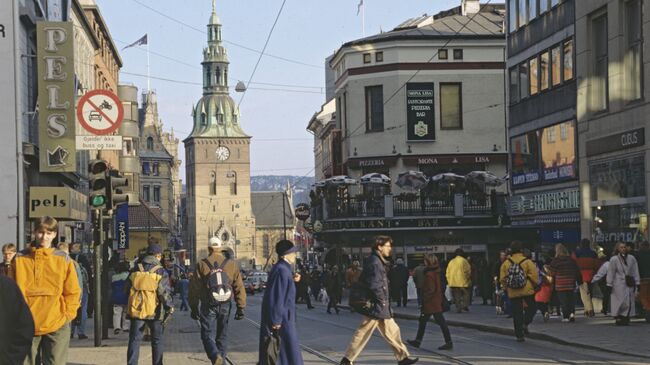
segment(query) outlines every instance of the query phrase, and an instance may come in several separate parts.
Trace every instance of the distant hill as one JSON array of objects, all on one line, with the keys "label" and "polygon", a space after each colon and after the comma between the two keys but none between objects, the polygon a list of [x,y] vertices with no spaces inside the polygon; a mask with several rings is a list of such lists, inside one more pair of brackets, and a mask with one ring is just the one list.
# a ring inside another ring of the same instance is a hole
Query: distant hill
[{"label": "distant hill", "polygon": [[306,177],[285,175],[287,176],[278,176],[265,175],[261,176],[251,176],[251,191],[281,191],[285,189],[288,182],[293,188],[294,200],[294,204],[305,203],[309,203],[309,192],[314,181],[314,177],[312,176]]}]

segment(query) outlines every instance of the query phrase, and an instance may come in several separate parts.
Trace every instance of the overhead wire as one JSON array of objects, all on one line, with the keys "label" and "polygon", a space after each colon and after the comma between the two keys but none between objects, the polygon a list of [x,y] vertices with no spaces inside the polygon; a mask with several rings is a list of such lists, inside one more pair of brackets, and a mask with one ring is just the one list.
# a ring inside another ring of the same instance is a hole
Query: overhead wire
[{"label": "overhead wire", "polygon": [[[315,65],[300,61],[270,54],[265,53],[256,49],[248,47],[247,46],[230,41],[225,40],[222,42],[256,53],[265,55],[272,58],[308,67],[323,69],[323,66]],[[130,0],[149,10],[161,16],[186,27],[193,30],[203,34],[207,34],[206,31],[202,30],[175,18],[164,13],[137,0]]]},{"label": "overhead wire", "polygon": [[246,95],[247,91],[260,63],[275,28],[286,3],[286,0],[283,1],[270,30],[262,50],[259,56],[246,86],[246,88],[243,92],[239,102],[238,107],[240,106],[244,99]]}]

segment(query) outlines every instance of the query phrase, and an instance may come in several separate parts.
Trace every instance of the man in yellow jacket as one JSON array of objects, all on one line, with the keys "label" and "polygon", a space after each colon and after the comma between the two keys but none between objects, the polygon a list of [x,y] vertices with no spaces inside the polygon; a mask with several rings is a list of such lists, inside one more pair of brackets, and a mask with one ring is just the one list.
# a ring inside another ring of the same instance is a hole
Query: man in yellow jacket
[{"label": "man in yellow jacket", "polygon": [[[510,246],[511,252],[511,257],[505,260],[501,266],[500,271],[500,282],[503,288],[507,288],[507,293],[511,303],[515,334],[518,342],[524,342],[524,335],[528,333],[528,326],[532,321],[536,311],[536,306],[534,298],[535,288],[538,282],[538,273],[537,268],[534,262],[523,255],[523,244],[519,241],[513,241]],[[514,272],[509,271],[512,265],[518,265],[525,276],[525,284],[519,288],[513,288],[509,283],[516,282],[513,280]],[[526,308],[524,309],[524,302],[526,302]]]},{"label": "man in yellow jacket", "polygon": [[64,365],[67,361],[67,354],[70,338],[70,322],[76,317],[80,302],[81,289],[79,285],[75,267],[70,257],[65,252],[52,248],[52,241],[56,238],[58,231],[58,223],[54,218],[47,216],[38,219],[34,232],[35,240],[29,248],[16,258],[16,282],[23,294],[34,319],[35,332],[30,353],[25,360],[24,365],[36,365],[36,359],[40,349],[41,360],[43,365]]},{"label": "man in yellow jacket", "polygon": [[464,251],[459,247],[455,252],[456,257],[449,262],[446,271],[446,276],[448,285],[451,289],[454,303],[455,304],[457,313],[461,313],[462,310],[469,311],[470,290],[471,282],[471,267],[468,261],[464,256]]}]

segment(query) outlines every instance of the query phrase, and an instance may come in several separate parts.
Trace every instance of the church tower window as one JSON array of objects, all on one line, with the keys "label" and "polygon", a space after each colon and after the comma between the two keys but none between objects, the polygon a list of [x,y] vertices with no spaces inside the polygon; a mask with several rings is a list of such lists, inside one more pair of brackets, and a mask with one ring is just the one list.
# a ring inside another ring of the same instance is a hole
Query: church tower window
[{"label": "church tower window", "polygon": [[216,79],[216,83],[217,85],[221,85],[221,70],[218,66],[216,69],[215,75]]},{"label": "church tower window", "polygon": [[210,172],[210,183],[209,190],[210,195],[216,195],[216,175],[214,171]]},{"label": "church tower window", "polygon": [[211,80],[212,82],[211,75],[211,70],[210,66],[206,66],[206,86],[211,86]]},{"label": "church tower window", "polygon": [[207,124],[206,115],[205,113],[201,113],[201,126],[206,126]]},{"label": "church tower window", "polygon": [[226,66],[224,69],[224,82],[225,86],[228,86],[228,69]]},{"label": "church tower window", "polygon": [[237,195],[237,175],[235,171],[231,171],[229,174],[230,182],[230,194],[233,195]]}]

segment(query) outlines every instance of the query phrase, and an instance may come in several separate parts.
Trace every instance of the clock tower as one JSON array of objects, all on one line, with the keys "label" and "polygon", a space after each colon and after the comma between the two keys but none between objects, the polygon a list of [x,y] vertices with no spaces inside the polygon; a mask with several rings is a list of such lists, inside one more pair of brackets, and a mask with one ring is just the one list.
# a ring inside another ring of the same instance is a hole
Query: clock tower
[{"label": "clock tower", "polygon": [[250,267],[262,258],[255,258],[255,223],[251,206],[250,177],[250,137],[242,130],[238,106],[229,94],[228,77],[229,63],[226,50],[222,43],[222,26],[216,13],[215,4],[213,0],[212,11],[207,28],[207,46],[203,51],[203,95],[192,110],[193,129],[191,133],[184,141],[186,161],[186,200],[187,222],[185,228],[185,240],[194,263],[207,255],[208,240],[218,238],[243,267]]}]

